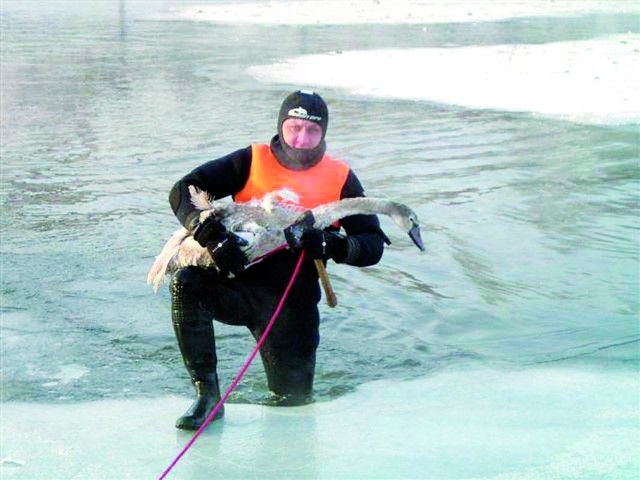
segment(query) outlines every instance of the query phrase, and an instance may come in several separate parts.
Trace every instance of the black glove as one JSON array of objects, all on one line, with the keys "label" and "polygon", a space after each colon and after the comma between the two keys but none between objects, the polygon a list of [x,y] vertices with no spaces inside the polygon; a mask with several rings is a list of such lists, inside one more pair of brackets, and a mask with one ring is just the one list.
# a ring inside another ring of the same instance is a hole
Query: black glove
[{"label": "black glove", "polygon": [[209,242],[217,239],[228,233],[226,227],[220,222],[211,216],[209,216],[201,223],[196,227],[193,233],[193,237],[201,246],[206,247]]},{"label": "black glove", "polygon": [[337,262],[341,262],[346,258],[348,249],[348,243],[347,238],[334,233],[329,232],[319,229],[313,228],[305,231],[302,235],[300,241],[301,247],[311,259],[320,259],[325,261],[330,258]]},{"label": "black glove", "polygon": [[248,261],[247,257],[240,248],[236,236],[228,232],[225,226],[220,222],[212,217],[208,217],[204,222],[197,227],[193,234],[195,240],[208,250],[215,263],[216,266],[220,271],[225,273],[230,272],[236,275],[243,271]]},{"label": "black glove", "polygon": [[236,236],[230,233],[225,233],[220,236],[209,241],[206,246],[218,269],[222,272],[231,272],[236,276],[243,271],[249,260],[240,248]]}]

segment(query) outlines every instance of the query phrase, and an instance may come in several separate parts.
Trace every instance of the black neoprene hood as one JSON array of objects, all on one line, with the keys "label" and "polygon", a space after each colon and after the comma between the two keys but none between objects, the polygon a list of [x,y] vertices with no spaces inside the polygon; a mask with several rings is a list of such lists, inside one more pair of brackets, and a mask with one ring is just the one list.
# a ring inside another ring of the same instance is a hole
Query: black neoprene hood
[{"label": "black neoprene hood", "polygon": [[322,129],[322,140],[325,137],[328,124],[329,114],[327,106],[321,96],[314,92],[303,90],[299,90],[288,95],[283,102],[280,111],[278,118],[278,133],[282,139],[282,125],[284,121],[290,118],[297,118],[311,121],[319,125]]},{"label": "black neoprene hood", "polygon": [[[278,134],[272,139],[271,148],[282,165],[295,170],[301,170],[309,168],[320,162],[325,153],[326,145],[324,140],[328,124],[328,109],[326,103],[317,93],[304,90],[299,90],[288,95],[282,103],[278,119]],[[306,149],[290,147],[284,140],[282,125],[288,118],[296,118],[310,121],[319,125],[322,129],[322,137],[318,145],[313,148]]]}]

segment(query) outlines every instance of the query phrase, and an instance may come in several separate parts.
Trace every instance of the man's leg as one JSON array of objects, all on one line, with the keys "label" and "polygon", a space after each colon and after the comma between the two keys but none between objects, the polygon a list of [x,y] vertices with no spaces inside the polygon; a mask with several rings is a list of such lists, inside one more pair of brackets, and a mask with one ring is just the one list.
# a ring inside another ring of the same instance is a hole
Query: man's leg
[{"label": "man's leg", "polygon": [[[207,310],[201,307],[206,303],[207,292],[203,291],[203,287],[213,280],[211,273],[199,268],[186,268],[178,271],[172,279],[170,289],[172,301],[172,322],[183,360],[196,391],[196,399],[188,410],[176,421],[176,427],[180,429],[195,430],[199,428],[220,399],[220,389],[216,369],[217,361],[214,332],[211,315]],[[225,413],[222,408],[214,419],[220,419]]]},{"label": "man's leg", "polygon": [[[186,413],[177,420],[176,427],[182,429],[198,429],[216,405],[220,398],[220,389],[216,370],[217,364],[214,331],[212,319],[228,324],[245,326],[249,324],[255,316],[254,289],[238,279],[221,278],[215,270],[195,267],[187,267],[175,272],[170,287],[172,302],[172,319],[175,333],[185,365],[196,390],[196,399]],[[222,407],[214,419],[221,418],[224,414]]]},{"label": "man's leg", "polygon": [[[318,327],[319,323],[319,313],[315,304],[297,304],[292,300],[293,305],[284,308],[260,351],[268,382],[268,386],[271,391],[280,397],[278,405],[299,405],[311,402],[312,396],[316,357],[316,351],[319,341]],[[251,331],[258,340],[266,324]]]}]

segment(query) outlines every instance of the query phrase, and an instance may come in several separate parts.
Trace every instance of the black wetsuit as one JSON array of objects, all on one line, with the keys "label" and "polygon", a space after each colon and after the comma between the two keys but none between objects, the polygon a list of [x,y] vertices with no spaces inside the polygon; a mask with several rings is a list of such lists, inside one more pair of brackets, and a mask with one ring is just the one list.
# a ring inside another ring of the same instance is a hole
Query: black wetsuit
[{"label": "black wetsuit", "polygon": [[[299,254],[286,249],[245,270],[235,278],[223,278],[213,269],[190,267],[177,271],[171,284],[173,322],[187,368],[194,382],[201,381],[215,372],[217,362],[212,319],[228,324],[247,326],[256,339],[261,336],[291,277]],[[317,306],[321,296],[317,272],[312,260],[305,260],[282,310],[261,350],[261,354],[270,390],[285,398],[284,403],[293,404],[307,402],[312,392],[316,348],[319,342],[319,314]],[[204,164],[185,176],[174,185],[169,197],[171,206],[179,221],[188,229],[193,229],[197,223],[198,212],[191,203],[188,186],[192,185],[206,191],[217,199],[233,196],[243,188],[248,178],[251,164],[252,149],[248,147]],[[377,263],[382,255],[385,236],[375,215],[354,215],[340,221],[348,237],[356,239],[344,263],[357,266],[369,266]],[[364,196],[363,189],[355,174],[350,171],[342,189],[341,198]]]}]

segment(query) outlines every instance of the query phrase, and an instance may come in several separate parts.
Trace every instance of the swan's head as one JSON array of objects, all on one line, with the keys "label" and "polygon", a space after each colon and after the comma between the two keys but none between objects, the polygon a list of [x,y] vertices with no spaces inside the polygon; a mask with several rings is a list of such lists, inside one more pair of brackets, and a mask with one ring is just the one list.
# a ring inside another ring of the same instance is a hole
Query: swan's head
[{"label": "swan's head", "polygon": [[421,237],[419,222],[416,213],[409,207],[403,204],[395,202],[391,202],[392,206],[392,211],[390,212],[390,216],[401,228],[407,232],[413,242],[421,251],[425,251],[425,247]]}]

